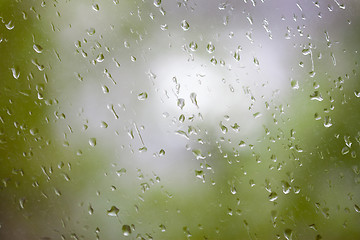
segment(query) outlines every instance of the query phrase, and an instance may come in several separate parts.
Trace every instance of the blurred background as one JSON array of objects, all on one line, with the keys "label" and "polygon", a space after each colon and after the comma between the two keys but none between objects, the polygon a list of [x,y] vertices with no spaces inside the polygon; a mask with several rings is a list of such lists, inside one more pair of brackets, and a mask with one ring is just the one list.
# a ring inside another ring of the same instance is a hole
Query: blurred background
[{"label": "blurred background", "polygon": [[360,172],[358,159],[360,139],[359,27],[360,2],[353,0],[292,1],[284,0],[245,0],[241,1],[191,0],[111,0],[88,1],[84,0],[1,0],[0,5],[0,85],[0,239],[8,240],[27,239],[236,239],[360,239]]}]

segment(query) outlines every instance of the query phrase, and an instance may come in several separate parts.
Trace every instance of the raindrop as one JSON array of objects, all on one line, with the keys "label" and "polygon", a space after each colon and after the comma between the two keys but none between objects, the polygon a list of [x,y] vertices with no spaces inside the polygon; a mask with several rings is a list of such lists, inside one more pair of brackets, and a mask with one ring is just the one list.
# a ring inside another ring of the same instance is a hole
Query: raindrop
[{"label": "raindrop", "polygon": [[349,149],[348,147],[343,147],[341,151],[342,155],[344,155],[348,154],[350,150]]},{"label": "raindrop", "polygon": [[99,11],[99,5],[97,4],[92,4],[92,9],[96,11]]},{"label": "raindrop", "polygon": [[90,138],[89,140],[89,144],[91,147],[95,147],[97,143],[96,142],[96,138]]},{"label": "raindrop", "polygon": [[122,227],[122,231],[124,236],[129,236],[131,233],[132,232],[130,226],[128,225],[123,225]]},{"label": "raindrop", "polygon": [[33,47],[34,51],[40,54],[41,52],[42,54],[43,49],[40,45],[36,44],[34,44]]},{"label": "raindrop", "polygon": [[197,106],[198,107],[197,99],[195,98],[197,98],[197,94],[193,92],[193,93],[190,94],[190,98],[193,104]]},{"label": "raindrop", "polygon": [[195,51],[197,50],[198,46],[196,42],[192,41],[193,42],[190,42],[189,46],[190,50]]},{"label": "raindrop", "polygon": [[282,189],[284,194],[286,194],[290,193],[291,188],[290,184],[286,181],[282,181]]},{"label": "raindrop", "polygon": [[324,119],[324,125],[327,129],[328,128],[332,126],[331,118],[329,116],[325,116]]},{"label": "raindrop", "polygon": [[9,30],[11,30],[15,27],[13,22],[11,20],[4,26]]},{"label": "raindrop", "polygon": [[105,85],[103,85],[102,88],[103,93],[106,93],[104,94],[109,93],[109,88]]},{"label": "raindrop", "polygon": [[102,121],[101,120],[100,127],[103,128],[107,128],[108,126],[108,124],[106,122]]},{"label": "raindrop", "polygon": [[277,200],[278,196],[276,192],[271,192],[269,196],[268,196],[270,201],[273,202],[276,200]]},{"label": "raindrop", "polygon": [[316,91],[310,95],[310,99],[312,100],[323,101],[323,99],[321,93],[318,92],[320,91]]},{"label": "raindrop", "polygon": [[181,23],[181,28],[185,31],[189,30],[190,25],[189,24],[186,20],[183,20]]},{"label": "raindrop", "polygon": [[30,129],[30,134],[33,135],[33,136],[38,134],[39,130],[37,128],[34,128]]},{"label": "raindrop", "polygon": [[125,168],[121,168],[121,169],[116,172],[116,173],[118,176],[122,176],[122,175],[126,174],[127,170]]},{"label": "raindrop", "polygon": [[160,224],[159,227],[161,232],[165,232],[166,231],[166,227],[162,224]]},{"label": "raindrop", "polygon": [[131,56],[130,58],[132,62],[135,62],[136,61],[136,57],[135,56]]},{"label": "raindrop", "polygon": [[210,42],[209,42],[206,49],[207,49],[208,53],[213,53],[215,50],[215,46]]},{"label": "raindrop", "polygon": [[119,210],[116,206],[112,206],[107,212],[107,215],[110,216],[117,216],[117,215],[119,211]]},{"label": "raindrop", "polygon": [[179,98],[177,101],[177,105],[180,109],[184,109],[183,108],[185,105],[185,100],[183,98]]},{"label": "raindrop", "polygon": [[358,213],[360,213],[360,208],[356,203],[354,206],[355,211]]},{"label": "raindrop", "polygon": [[284,233],[284,237],[288,240],[292,240],[292,230],[290,229],[285,229]]},{"label": "raindrop", "polygon": [[143,92],[138,95],[138,100],[146,100],[148,98],[148,94],[145,92]]},{"label": "raindrop", "polygon": [[96,61],[99,62],[103,62],[104,61],[104,57],[103,53],[101,53],[97,56]]},{"label": "raindrop", "polygon": [[13,67],[12,69],[11,67],[12,74],[15,79],[18,79],[20,76],[20,72],[18,68],[17,67]]},{"label": "raindrop", "polygon": [[291,85],[292,89],[299,89],[299,84],[297,80],[291,80]]},{"label": "raindrop", "polygon": [[159,152],[160,157],[161,156],[165,155],[165,150],[163,149],[162,148]]}]

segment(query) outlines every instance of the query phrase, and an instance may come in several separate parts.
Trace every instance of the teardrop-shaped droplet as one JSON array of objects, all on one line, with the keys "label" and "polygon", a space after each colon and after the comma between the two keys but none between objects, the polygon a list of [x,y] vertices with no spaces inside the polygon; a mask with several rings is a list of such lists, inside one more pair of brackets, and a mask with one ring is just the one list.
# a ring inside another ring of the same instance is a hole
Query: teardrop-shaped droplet
[{"label": "teardrop-shaped droplet", "polygon": [[186,20],[184,20],[181,22],[181,26],[184,31],[190,30],[189,29],[190,25],[189,24]]}]

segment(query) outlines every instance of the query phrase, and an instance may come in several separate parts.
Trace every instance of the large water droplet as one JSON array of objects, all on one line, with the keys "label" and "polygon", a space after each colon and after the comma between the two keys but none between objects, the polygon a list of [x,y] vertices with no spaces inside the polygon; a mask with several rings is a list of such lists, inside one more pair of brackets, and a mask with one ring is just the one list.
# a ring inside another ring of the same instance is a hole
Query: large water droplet
[{"label": "large water droplet", "polygon": [[276,192],[271,192],[269,196],[269,200],[273,202],[273,201],[277,200],[278,196]]}]

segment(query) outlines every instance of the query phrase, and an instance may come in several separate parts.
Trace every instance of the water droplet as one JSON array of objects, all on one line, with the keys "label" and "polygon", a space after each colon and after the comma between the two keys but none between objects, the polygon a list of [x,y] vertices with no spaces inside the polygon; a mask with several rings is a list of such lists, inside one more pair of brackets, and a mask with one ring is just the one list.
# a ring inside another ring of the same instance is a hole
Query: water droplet
[{"label": "water droplet", "polygon": [[210,41],[207,46],[207,50],[209,53],[213,53],[215,51],[215,47]]},{"label": "water droplet", "polygon": [[311,54],[311,49],[303,49],[302,51],[303,55],[307,55]]},{"label": "water droplet", "polygon": [[344,155],[348,154],[350,150],[349,149],[348,147],[343,147],[341,151],[342,155]]},{"label": "water droplet", "polygon": [[11,67],[12,74],[15,79],[18,79],[20,76],[20,72],[18,68],[17,67],[13,67],[12,69]]},{"label": "water droplet", "polygon": [[136,61],[136,57],[135,56],[131,56],[130,58],[132,62],[135,62]]},{"label": "water droplet", "polygon": [[290,229],[285,229],[284,233],[284,237],[288,240],[292,240],[292,230]]},{"label": "water droplet", "polygon": [[90,138],[89,140],[89,144],[91,147],[95,147],[97,143],[96,140],[96,138]]},{"label": "water droplet", "polygon": [[124,236],[129,236],[131,233],[132,232],[130,226],[128,225],[123,225],[122,227],[122,231]]},{"label": "water droplet", "polygon": [[109,93],[109,88],[105,85],[103,85],[102,88],[103,93],[106,93],[104,94]]},{"label": "water droplet", "polygon": [[139,152],[146,152],[147,150],[148,149],[144,146],[140,148],[139,147]]},{"label": "water droplet", "polygon": [[96,61],[99,62],[103,62],[104,61],[104,57],[103,53],[101,53],[97,56]]},{"label": "water droplet", "polygon": [[162,148],[159,152],[160,157],[161,156],[165,155],[165,150],[163,149]]},{"label": "water droplet", "polygon": [[107,215],[110,216],[117,216],[117,215],[119,211],[119,210],[116,206],[112,206],[110,209],[110,210],[107,211]]},{"label": "water droplet", "polygon": [[184,31],[190,30],[189,29],[190,25],[189,24],[186,20],[184,20],[181,22],[181,26]]},{"label": "water droplet", "polygon": [[160,224],[159,227],[161,232],[165,232],[166,231],[166,227],[162,224]]},{"label": "water droplet", "polygon": [[127,170],[125,168],[121,168],[121,169],[116,172],[116,173],[118,176],[122,176],[122,175],[126,174]]},{"label": "water droplet", "polygon": [[290,193],[291,188],[290,184],[286,181],[282,181],[282,189],[284,194],[286,194]]},{"label": "water droplet", "polygon": [[97,4],[92,4],[92,9],[96,11],[99,11],[99,5]]},{"label": "water droplet", "polygon": [[360,98],[360,92],[356,90],[354,91],[354,95],[358,98]]},{"label": "water droplet", "polygon": [[108,124],[106,122],[102,121],[101,120],[100,127],[103,128],[107,128],[108,126]]},{"label": "water droplet", "polygon": [[327,129],[328,128],[332,126],[331,118],[329,116],[325,116],[324,119],[324,125]]},{"label": "water droplet", "polygon": [[148,94],[145,92],[143,92],[138,95],[138,100],[146,100],[148,98]]},{"label": "water droplet", "polygon": [[273,202],[276,200],[277,200],[278,196],[276,192],[271,192],[269,196],[268,196],[270,201]]},{"label": "water droplet", "polygon": [[13,22],[11,20],[4,26],[9,30],[11,30],[15,27]]},{"label": "water droplet", "polygon": [[196,42],[192,41],[193,42],[190,42],[189,46],[190,50],[195,51],[197,50],[198,46]]},{"label": "water droplet", "polygon": [[320,91],[316,91],[310,95],[310,99],[312,100],[323,101],[323,99],[321,93],[318,92]]},{"label": "water droplet", "polygon": [[360,208],[356,203],[354,206],[355,211],[358,213],[360,213]]},{"label": "water droplet", "polygon": [[33,48],[35,52],[40,54],[41,52],[42,54],[43,49],[40,45],[36,44],[35,45],[34,43]]},{"label": "water droplet", "polygon": [[156,7],[160,7],[161,3],[161,0],[154,0],[154,4]]},{"label": "water droplet", "polygon": [[96,31],[95,30],[94,28],[89,28],[91,29],[87,29],[87,34],[90,36],[94,35]]},{"label": "water droplet", "polygon": [[177,101],[177,105],[180,109],[184,109],[183,108],[185,105],[185,100],[183,98],[179,98]]},{"label": "water droplet", "polygon": [[34,128],[30,129],[30,134],[34,136],[34,135],[38,134],[39,130],[37,128]]},{"label": "water droplet", "polygon": [[197,99],[195,98],[197,98],[197,94],[193,92],[193,93],[190,94],[190,98],[193,104],[197,106],[198,107]]},{"label": "water droplet", "polygon": [[292,89],[299,89],[299,84],[297,80],[291,80],[291,85]]}]

